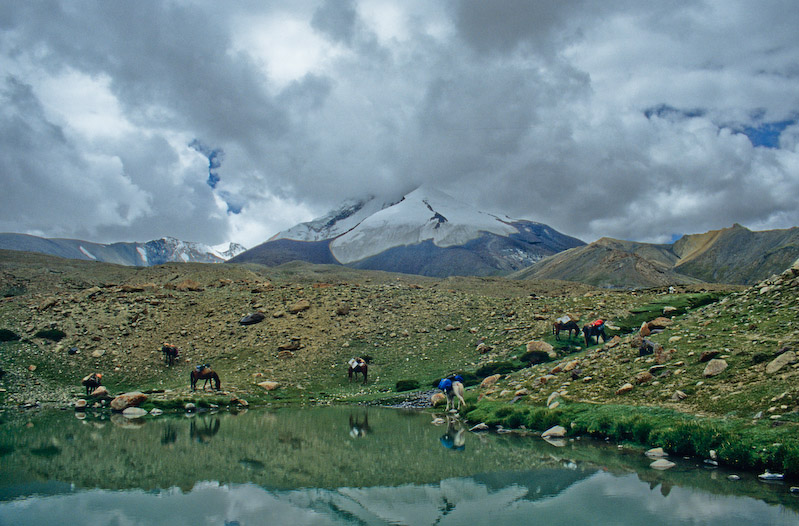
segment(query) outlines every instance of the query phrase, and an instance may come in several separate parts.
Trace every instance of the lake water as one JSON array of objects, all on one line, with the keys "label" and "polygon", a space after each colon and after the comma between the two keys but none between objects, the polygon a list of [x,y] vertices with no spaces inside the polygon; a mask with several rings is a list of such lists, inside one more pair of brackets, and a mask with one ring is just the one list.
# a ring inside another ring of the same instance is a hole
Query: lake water
[{"label": "lake water", "polygon": [[555,446],[539,438],[468,432],[454,420],[448,425],[433,425],[429,414],[377,408],[323,408],[268,410],[128,420],[120,415],[87,415],[82,420],[70,411],[6,412],[0,416],[0,525],[92,524],[98,525],[337,525],[576,524],[672,525],[799,524],[799,499],[790,494],[788,485],[761,483],[754,474],[738,473],[742,480],[728,481],[728,471],[708,468],[699,461],[682,459],[669,471],[652,470],[642,452],[587,440],[571,440]]}]

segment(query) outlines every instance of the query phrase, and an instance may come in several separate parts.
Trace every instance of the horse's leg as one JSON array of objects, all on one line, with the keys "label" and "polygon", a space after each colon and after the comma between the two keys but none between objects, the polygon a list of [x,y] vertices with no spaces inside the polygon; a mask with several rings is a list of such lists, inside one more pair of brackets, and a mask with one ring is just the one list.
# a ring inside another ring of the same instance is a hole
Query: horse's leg
[{"label": "horse's leg", "polygon": [[363,381],[364,386],[367,382],[367,374],[368,370],[366,366],[364,366],[366,365],[362,366],[363,380]]}]

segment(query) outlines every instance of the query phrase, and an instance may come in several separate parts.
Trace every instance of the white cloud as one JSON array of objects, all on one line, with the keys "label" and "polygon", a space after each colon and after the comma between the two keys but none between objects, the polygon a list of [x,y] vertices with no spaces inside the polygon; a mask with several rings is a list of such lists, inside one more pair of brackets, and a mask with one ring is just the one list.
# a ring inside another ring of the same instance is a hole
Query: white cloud
[{"label": "white cloud", "polygon": [[[647,241],[739,223],[754,229],[783,228],[799,224],[799,206],[788,198],[799,191],[799,93],[799,44],[794,35],[799,15],[791,2],[697,1],[652,4],[575,2],[547,4],[464,0],[447,4],[382,0],[374,2],[221,4],[209,2],[158,4],[145,12],[135,4],[112,1],[78,10],[71,4],[12,3],[0,9],[0,66],[4,72],[0,128],[4,188],[0,225],[3,230],[88,238],[92,241],[145,240],[167,235],[214,244],[232,240],[251,246],[292,225],[322,215],[344,199],[366,193],[394,194],[424,183],[438,185],[480,208],[543,222],[588,241],[604,236]],[[790,121],[772,148],[754,147],[745,134],[777,121]],[[194,141],[225,154],[210,186],[208,157],[187,146]]]}]

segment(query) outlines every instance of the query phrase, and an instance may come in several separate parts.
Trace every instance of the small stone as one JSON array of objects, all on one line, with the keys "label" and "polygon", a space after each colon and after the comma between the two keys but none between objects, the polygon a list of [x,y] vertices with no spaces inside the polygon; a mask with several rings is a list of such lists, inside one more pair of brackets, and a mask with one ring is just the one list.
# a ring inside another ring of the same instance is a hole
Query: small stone
[{"label": "small stone", "polygon": [[190,402],[185,404],[184,408],[186,412],[192,412],[196,411],[196,405],[193,403]]},{"label": "small stone", "polygon": [[566,429],[563,427],[558,425],[550,428],[542,433],[542,438],[560,438],[564,437],[566,433]]},{"label": "small stone", "polygon": [[658,448],[653,448],[649,450],[644,454],[647,456],[653,458],[663,458],[668,456],[668,454],[664,451],[662,447],[656,447]]}]

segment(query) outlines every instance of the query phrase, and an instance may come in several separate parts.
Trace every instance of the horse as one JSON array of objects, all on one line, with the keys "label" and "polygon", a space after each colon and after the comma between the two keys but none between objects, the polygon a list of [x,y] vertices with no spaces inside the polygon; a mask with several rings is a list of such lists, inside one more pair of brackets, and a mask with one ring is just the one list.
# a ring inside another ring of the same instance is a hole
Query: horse
[{"label": "horse", "polygon": [[82,379],[82,385],[86,387],[86,395],[88,396],[92,394],[101,384],[102,373],[93,373]]},{"label": "horse", "polygon": [[585,343],[587,347],[593,344],[591,342],[592,337],[596,339],[596,345],[599,341],[600,336],[604,342],[607,342],[607,336],[604,329],[604,323],[600,324],[596,324],[596,322],[591,322],[593,323],[583,326],[582,331],[584,335]]},{"label": "horse", "polygon": [[[464,391],[464,385],[458,380],[452,382],[451,389],[445,391],[447,402],[446,410],[449,411],[451,406],[453,410],[459,411],[462,405],[465,407],[466,403],[463,395]],[[455,401],[457,401],[458,405],[457,409],[455,409]]]},{"label": "horse", "polygon": [[555,336],[556,340],[560,341],[559,333],[562,331],[567,331],[569,336],[567,337],[572,338],[572,331],[574,331],[574,336],[578,335],[580,331],[578,324],[574,320],[570,320],[564,323],[556,320],[553,324],[553,333]]},{"label": "horse", "polygon": [[193,369],[190,374],[190,386],[192,391],[196,390],[196,384],[199,379],[204,379],[205,381],[203,387],[204,391],[209,381],[212,381],[214,389],[218,391],[221,387],[221,383],[218,374],[209,367],[205,367],[199,370]]},{"label": "horse", "polygon": [[363,382],[364,386],[367,383],[368,365],[366,361],[361,358],[356,358],[358,359],[353,359],[348,362],[349,367],[348,370],[348,378],[351,383],[355,374],[360,373],[363,375]]},{"label": "horse", "polygon": [[179,347],[166,343],[162,346],[161,351],[164,356],[165,363],[170,366],[174,365],[175,360],[179,357]]}]

